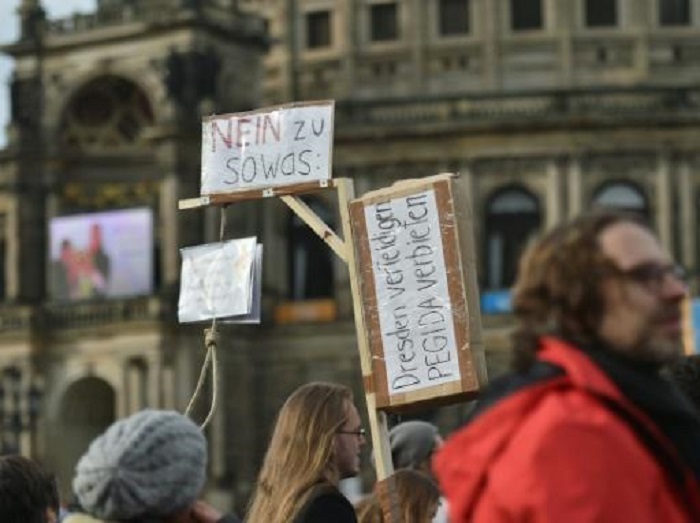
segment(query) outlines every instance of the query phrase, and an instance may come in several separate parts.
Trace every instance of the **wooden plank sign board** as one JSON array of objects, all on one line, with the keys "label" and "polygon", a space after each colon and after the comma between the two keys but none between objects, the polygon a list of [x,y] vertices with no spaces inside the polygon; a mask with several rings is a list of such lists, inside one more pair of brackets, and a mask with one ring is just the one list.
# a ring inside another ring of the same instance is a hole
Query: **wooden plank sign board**
[{"label": "wooden plank sign board", "polygon": [[356,251],[366,334],[372,361],[371,387],[375,388],[378,409],[402,411],[415,407],[443,404],[474,397],[486,380],[484,352],[481,336],[478,292],[476,281],[471,213],[465,178],[448,173],[422,179],[401,181],[389,188],[371,192],[350,203],[350,218]]},{"label": "wooden plank sign board", "polygon": [[202,125],[201,174],[201,196],[323,181],[331,178],[334,102],[328,101],[299,103],[273,107],[250,112],[210,116],[204,119]]}]

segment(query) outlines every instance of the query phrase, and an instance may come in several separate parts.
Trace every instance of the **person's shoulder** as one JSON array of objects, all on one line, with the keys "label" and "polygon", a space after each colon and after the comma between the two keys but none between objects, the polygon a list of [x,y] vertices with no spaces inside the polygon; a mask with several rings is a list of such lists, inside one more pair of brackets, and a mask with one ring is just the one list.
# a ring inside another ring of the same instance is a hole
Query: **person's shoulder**
[{"label": "person's shoulder", "polygon": [[617,411],[595,395],[579,389],[565,388],[567,389],[549,391],[521,423],[514,435],[510,448],[510,457],[514,451],[520,458],[516,461],[535,466],[544,458],[554,466],[562,460],[562,465],[580,457],[592,464],[596,462],[605,469],[616,462],[610,458],[615,457],[619,465],[624,462],[625,466],[635,469],[646,466],[648,452],[626,420],[620,417]]},{"label": "person's shoulder", "polygon": [[304,517],[299,523],[323,523],[327,522],[348,523],[356,523],[356,517],[354,508],[346,497],[338,490],[334,488],[325,488],[312,499],[307,507]]}]

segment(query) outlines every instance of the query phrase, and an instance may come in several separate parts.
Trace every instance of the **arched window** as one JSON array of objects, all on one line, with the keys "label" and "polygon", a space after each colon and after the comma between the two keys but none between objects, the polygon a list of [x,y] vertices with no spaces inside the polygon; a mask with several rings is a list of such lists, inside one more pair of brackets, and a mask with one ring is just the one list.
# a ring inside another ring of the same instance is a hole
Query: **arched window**
[{"label": "arched window", "polygon": [[649,213],[647,200],[645,195],[639,187],[629,182],[611,182],[605,184],[595,191],[593,198],[593,205],[596,207],[603,207],[635,212],[647,217]]},{"label": "arched window", "polygon": [[486,288],[491,289],[509,288],[515,281],[519,259],[530,238],[538,231],[542,221],[540,205],[537,198],[528,191],[519,187],[511,187],[498,191],[487,200],[485,221],[486,225],[486,257],[485,272]]},{"label": "arched window", "polygon": [[60,410],[57,419],[47,426],[49,442],[53,438],[61,438],[60,452],[56,447],[48,450],[48,458],[58,476],[62,496],[70,495],[69,487],[77,463],[92,441],[103,432],[116,418],[116,394],[112,386],[103,379],[91,376],[82,378],[70,385],[60,401]]},{"label": "arched window", "polygon": [[144,128],[153,123],[153,113],[149,101],[141,89],[132,82],[116,76],[106,76],[92,80],[78,90],[69,102],[64,112],[59,136],[63,145],[69,148],[82,150],[107,149],[132,145],[138,142]]},{"label": "arched window", "polygon": [[[302,300],[333,297],[333,262],[331,249],[313,232],[309,226],[295,214],[291,214],[289,221],[289,232],[288,236],[289,254],[289,297],[293,300]],[[305,202],[325,223],[332,227],[334,221],[332,212],[318,199],[305,198]]]}]

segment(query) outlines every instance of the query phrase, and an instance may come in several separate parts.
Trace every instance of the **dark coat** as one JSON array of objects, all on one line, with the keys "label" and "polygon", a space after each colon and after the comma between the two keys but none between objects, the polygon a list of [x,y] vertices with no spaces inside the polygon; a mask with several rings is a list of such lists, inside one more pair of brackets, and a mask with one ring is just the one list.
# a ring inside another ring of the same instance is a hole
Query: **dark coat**
[{"label": "dark coat", "polygon": [[346,497],[336,488],[328,483],[323,485],[315,487],[315,492],[311,495],[306,503],[294,520],[294,523],[357,523],[356,513],[353,507]]}]

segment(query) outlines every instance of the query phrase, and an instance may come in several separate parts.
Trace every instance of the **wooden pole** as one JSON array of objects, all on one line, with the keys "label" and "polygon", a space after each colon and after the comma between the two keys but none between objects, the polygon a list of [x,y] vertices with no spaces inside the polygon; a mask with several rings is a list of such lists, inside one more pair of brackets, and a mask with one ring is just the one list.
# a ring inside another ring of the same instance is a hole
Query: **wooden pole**
[{"label": "wooden pole", "polygon": [[349,215],[349,203],[354,197],[354,187],[350,179],[337,179],[338,200],[343,230],[354,309],[354,316],[357,335],[357,340],[365,391],[377,477],[378,480],[383,480],[393,473],[393,468],[389,443],[386,416],[383,412],[377,410],[376,399],[372,369],[372,357],[367,342],[364,318],[354,244]]}]

